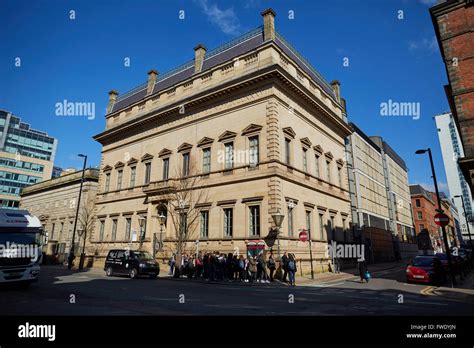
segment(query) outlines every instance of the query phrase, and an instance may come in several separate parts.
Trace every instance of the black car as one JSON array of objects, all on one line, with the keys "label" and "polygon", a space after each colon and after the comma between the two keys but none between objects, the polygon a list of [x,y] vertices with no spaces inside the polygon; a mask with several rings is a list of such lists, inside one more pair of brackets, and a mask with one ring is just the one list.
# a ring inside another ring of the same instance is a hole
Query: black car
[{"label": "black car", "polygon": [[110,250],[105,261],[104,270],[108,276],[119,275],[127,275],[131,278],[134,279],[142,275],[147,276],[153,279],[159,275],[160,270],[159,265],[152,255],[146,251],[135,251],[123,249],[113,249],[115,250]]}]

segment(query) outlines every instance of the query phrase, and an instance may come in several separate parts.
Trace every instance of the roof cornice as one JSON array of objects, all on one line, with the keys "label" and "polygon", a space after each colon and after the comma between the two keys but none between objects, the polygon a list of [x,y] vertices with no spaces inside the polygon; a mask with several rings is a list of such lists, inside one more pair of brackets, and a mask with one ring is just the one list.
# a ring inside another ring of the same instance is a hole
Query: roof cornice
[{"label": "roof cornice", "polygon": [[336,126],[342,129],[345,136],[352,134],[352,131],[348,124],[346,123],[327,106],[315,96],[307,92],[305,86],[298,81],[283,68],[279,64],[275,63],[263,69],[242,76],[236,79],[216,86],[212,88],[176,101],[161,108],[155,109],[145,114],[118,125],[94,136],[93,139],[103,144],[108,139],[116,135],[122,134],[130,130],[168,115],[179,113],[179,109],[184,103],[188,109],[193,106],[200,105],[208,101],[229,93],[245,88],[249,85],[258,83],[265,80],[275,79],[281,85],[289,88],[312,105],[329,116],[328,120]]}]

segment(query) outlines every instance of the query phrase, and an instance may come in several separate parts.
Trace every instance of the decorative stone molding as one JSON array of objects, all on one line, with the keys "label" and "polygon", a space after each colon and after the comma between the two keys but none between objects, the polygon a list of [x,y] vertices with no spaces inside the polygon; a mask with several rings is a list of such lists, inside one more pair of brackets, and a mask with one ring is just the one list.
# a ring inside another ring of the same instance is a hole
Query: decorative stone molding
[{"label": "decorative stone molding", "polygon": [[290,127],[286,127],[282,129],[285,136],[287,136],[293,139],[295,138],[296,134],[292,128]]},{"label": "decorative stone molding", "polygon": [[214,141],[214,139],[207,137],[202,138],[197,144],[197,147],[204,147],[204,146],[212,144]]},{"label": "decorative stone molding", "polygon": [[263,127],[259,125],[253,124],[251,124],[248,126],[243,130],[242,131],[241,136],[248,135],[248,134],[260,132]]},{"label": "decorative stone molding", "polygon": [[158,155],[160,158],[163,157],[168,156],[172,154],[172,151],[166,148],[162,149],[158,154]]},{"label": "decorative stone molding", "polygon": [[147,153],[145,154],[141,157],[141,161],[143,162],[152,160],[153,158],[153,156],[151,154]]}]

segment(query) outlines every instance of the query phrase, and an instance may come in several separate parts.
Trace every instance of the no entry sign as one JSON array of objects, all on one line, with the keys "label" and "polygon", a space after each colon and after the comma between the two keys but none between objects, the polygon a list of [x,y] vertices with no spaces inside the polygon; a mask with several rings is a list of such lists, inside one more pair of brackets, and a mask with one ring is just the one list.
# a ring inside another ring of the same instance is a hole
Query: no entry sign
[{"label": "no entry sign", "polygon": [[306,230],[302,230],[299,234],[299,240],[303,242],[306,242],[308,240],[309,236],[307,231]]},{"label": "no entry sign", "polygon": [[434,222],[439,226],[443,227],[447,225],[448,225],[449,221],[449,217],[445,214],[441,213],[437,213],[434,218]]}]

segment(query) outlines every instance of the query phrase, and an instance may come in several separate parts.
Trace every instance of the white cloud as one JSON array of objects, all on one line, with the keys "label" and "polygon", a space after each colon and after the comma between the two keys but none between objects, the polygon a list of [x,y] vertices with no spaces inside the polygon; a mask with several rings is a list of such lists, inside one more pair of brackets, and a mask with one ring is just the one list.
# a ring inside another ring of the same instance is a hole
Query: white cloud
[{"label": "white cloud", "polygon": [[421,40],[413,41],[409,41],[408,44],[408,49],[411,51],[425,52],[432,53],[436,52],[438,49],[438,44],[435,36],[434,36],[430,38],[422,38]]},{"label": "white cloud", "polygon": [[203,12],[207,17],[209,21],[215,25],[226,34],[237,35],[239,32],[240,25],[239,20],[232,7],[226,9],[222,9],[218,8],[216,4],[209,4],[208,0],[194,0],[201,8]]}]

